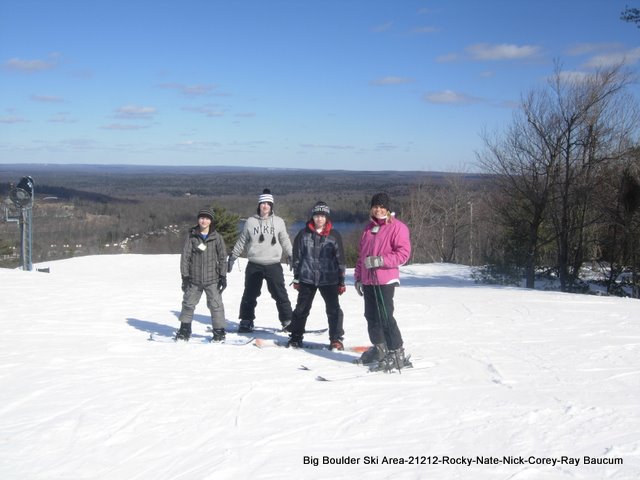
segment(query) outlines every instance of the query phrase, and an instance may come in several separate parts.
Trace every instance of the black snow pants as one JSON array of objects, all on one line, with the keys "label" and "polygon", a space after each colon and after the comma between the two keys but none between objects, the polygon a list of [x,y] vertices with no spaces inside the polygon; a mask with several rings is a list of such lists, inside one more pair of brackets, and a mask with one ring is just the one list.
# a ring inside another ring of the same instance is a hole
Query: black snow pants
[{"label": "black snow pants", "polygon": [[393,315],[394,311],[394,302],[393,300],[396,284],[388,285],[364,285],[363,288],[365,308],[364,314],[367,321],[369,337],[373,345],[377,344],[386,343],[388,350],[395,350],[403,346],[402,336],[396,321]]},{"label": "black snow pants", "polygon": [[342,340],[344,335],[343,324],[343,312],[340,308],[338,290],[338,285],[330,285],[317,287],[313,285],[305,283],[299,283],[298,296],[296,306],[293,312],[292,322],[288,330],[294,335],[301,337],[304,333],[307,321],[316,292],[318,289],[325,303],[325,307],[329,328],[329,337],[331,341],[336,340]]},{"label": "black snow pants", "polygon": [[282,266],[280,263],[269,265],[262,265],[249,262],[245,271],[245,281],[244,290],[240,305],[239,318],[242,320],[255,320],[255,308],[257,304],[257,299],[261,293],[263,280],[266,280],[268,290],[272,297],[275,301],[278,312],[278,316],[281,323],[291,321],[292,315],[292,308],[288,296],[285,284]]}]

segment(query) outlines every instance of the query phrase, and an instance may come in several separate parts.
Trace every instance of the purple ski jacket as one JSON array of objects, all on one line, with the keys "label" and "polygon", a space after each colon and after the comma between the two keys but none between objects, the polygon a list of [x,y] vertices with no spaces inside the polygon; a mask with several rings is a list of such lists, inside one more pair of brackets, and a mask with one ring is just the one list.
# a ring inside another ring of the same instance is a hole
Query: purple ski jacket
[{"label": "purple ski jacket", "polygon": [[[399,267],[408,261],[411,251],[409,229],[404,223],[394,217],[390,217],[386,220],[372,219],[370,223],[365,227],[359,243],[359,254],[354,273],[355,280],[365,285],[384,285],[399,282]],[[383,267],[368,270],[364,264],[366,256],[381,256],[383,260]],[[377,233],[373,233],[376,225],[380,227]]]}]

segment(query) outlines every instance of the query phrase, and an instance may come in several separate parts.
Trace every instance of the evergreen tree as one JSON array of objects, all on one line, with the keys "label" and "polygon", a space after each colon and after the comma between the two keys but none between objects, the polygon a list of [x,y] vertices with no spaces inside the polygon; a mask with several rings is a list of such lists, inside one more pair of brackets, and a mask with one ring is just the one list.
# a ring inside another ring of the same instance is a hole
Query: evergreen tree
[{"label": "evergreen tree", "polygon": [[4,240],[0,239],[0,255],[9,255],[13,253],[13,249],[12,245],[8,242]]},{"label": "evergreen tree", "polygon": [[239,233],[239,228],[240,216],[238,215],[227,212],[225,208],[221,207],[213,207],[215,217],[214,221],[216,230],[222,235],[228,251],[232,249],[238,239]]}]

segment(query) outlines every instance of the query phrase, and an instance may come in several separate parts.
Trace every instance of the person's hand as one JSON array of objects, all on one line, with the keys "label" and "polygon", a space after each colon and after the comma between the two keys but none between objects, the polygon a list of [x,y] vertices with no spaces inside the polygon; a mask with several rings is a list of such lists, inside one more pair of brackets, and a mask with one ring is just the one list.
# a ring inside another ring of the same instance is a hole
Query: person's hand
[{"label": "person's hand", "polygon": [[217,288],[220,293],[222,293],[227,287],[227,281],[226,276],[220,276],[218,280]]},{"label": "person's hand", "polygon": [[181,288],[184,294],[186,292],[190,285],[190,281],[188,276],[183,276],[182,279],[182,283]]},{"label": "person's hand", "polygon": [[299,280],[295,279],[294,279],[292,284],[293,288],[297,291],[300,289],[300,285]]},{"label": "person's hand", "polygon": [[346,290],[346,286],[343,284],[339,284],[338,287],[338,295],[340,295],[344,294]]},{"label": "person's hand", "polygon": [[363,286],[362,282],[358,281],[355,282],[355,287],[357,292],[359,296],[363,296],[364,295],[363,290]]},{"label": "person's hand", "polygon": [[378,268],[383,266],[383,258],[380,256],[367,256],[364,263],[366,268],[369,269],[374,268]]},{"label": "person's hand", "polygon": [[229,255],[228,260],[227,271],[228,273],[231,272],[235,261],[237,257],[233,256],[234,255]]}]

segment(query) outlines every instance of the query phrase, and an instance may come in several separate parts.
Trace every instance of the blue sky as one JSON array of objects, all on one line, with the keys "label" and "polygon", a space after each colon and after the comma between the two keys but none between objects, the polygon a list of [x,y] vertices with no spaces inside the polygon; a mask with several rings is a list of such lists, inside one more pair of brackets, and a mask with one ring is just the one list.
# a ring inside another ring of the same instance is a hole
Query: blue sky
[{"label": "blue sky", "polygon": [[586,72],[625,58],[630,68],[637,70],[640,58],[640,29],[618,19],[626,5],[640,7],[634,0],[460,0],[151,0],[56,0],[1,0],[0,5],[0,163],[71,163],[166,165],[222,165],[370,170],[475,170],[475,152],[482,150],[481,131],[501,131],[510,121],[521,94],[545,82],[559,59],[566,71]]}]

